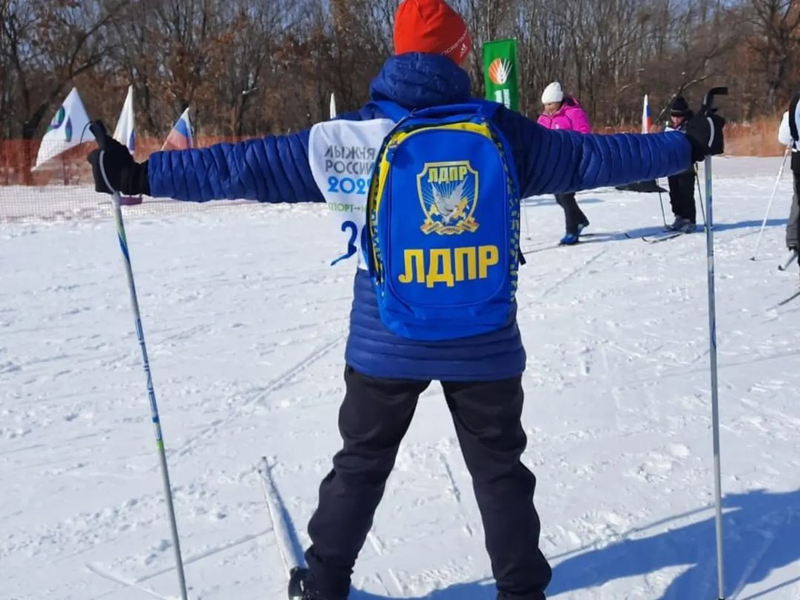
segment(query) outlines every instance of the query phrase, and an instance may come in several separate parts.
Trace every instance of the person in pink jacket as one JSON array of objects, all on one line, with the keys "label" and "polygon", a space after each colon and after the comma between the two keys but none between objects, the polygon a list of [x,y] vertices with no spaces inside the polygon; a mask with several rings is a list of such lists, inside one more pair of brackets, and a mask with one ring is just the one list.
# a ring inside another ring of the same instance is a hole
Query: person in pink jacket
[{"label": "person in pink jacket", "polygon": [[[538,120],[539,124],[549,129],[554,129],[574,131],[585,134],[593,132],[587,115],[575,98],[565,95],[559,82],[552,82],[544,91],[542,98],[544,109]],[[578,205],[574,193],[567,194],[555,194],[556,200],[565,212],[566,234],[559,242],[563,245],[573,245],[578,243],[580,234],[589,224],[588,219]]]}]

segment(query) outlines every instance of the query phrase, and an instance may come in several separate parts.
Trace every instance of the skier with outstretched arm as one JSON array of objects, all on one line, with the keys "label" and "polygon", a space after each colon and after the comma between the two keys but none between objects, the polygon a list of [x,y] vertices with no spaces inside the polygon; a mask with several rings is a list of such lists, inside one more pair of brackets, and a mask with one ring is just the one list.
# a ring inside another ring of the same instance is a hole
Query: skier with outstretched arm
[{"label": "skier with outstretched arm", "polygon": [[338,419],[343,445],[321,485],[317,509],[309,524],[308,568],[292,573],[292,597],[304,600],[345,600],[350,593],[351,575],[421,393],[435,380],[441,382],[478,502],[499,600],[543,600],[552,571],[539,548],[540,523],[533,501],[535,478],[520,460],[527,442],[521,421],[526,356],[516,318],[515,293],[519,262],[519,200],[531,195],[569,192],[666,176],[684,170],[709,152],[709,139],[721,135],[722,119],[690,122],[686,133],[601,136],[548,130],[500,105],[472,98],[469,75],[461,68],[472,47],[465,21],[442,0],[406,0],[398,7],[394,27],[395,56],[389,58],[370,88],[371,102],[360,110],[301,132],[191,150],[153,153],[147,162],[136,164],[125,148],[110,141],[104,153],[91,153],[96,190],[110,194],[109,186],[121,192],[201,202],[219,199],[249,199],[264,202],[330,202],[341,217],[347,250],[337,259],[357,262],[349,335],[345,355],[345,394]]}]

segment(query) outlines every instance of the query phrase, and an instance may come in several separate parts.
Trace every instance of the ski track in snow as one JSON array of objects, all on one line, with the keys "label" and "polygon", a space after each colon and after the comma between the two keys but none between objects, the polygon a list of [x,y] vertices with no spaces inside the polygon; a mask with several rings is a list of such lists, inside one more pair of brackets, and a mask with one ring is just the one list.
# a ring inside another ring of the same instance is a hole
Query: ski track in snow
[{"label": "ski track in snow", "polygon": [[[560,237],[564,215],[549,196],[527,201],[526,248],[533,248],[519,280],[519,320],[528,353],[523,422],[530,443],[523,459],[538,478],[536,501],[542,520],[542,549],[555,566],[548,597],[560,600],[703,600],[716,594],[708,359],[705,238],[702,232],[653,245],[625,238],[662,227],[657,197],[603,189],[578,195],[597,235],[574,247],[551,247]],[[169,460],[191,599],[284,599],[285,587],[279,515],[290,516],[293,554],[309,543],[305,529],[339,440],[336,428],[353,265],[328,266],[347,241],[321,205],[266,206],[238,203],[219,210],[177,208],[160,217],[128,211],[128,236]],[[0,222],[0,481],[0,598],[12,600],[176,599],[177,586],[146,393],[118,248],[103,199],[86,190],[47,188],[36,197],[41,206],[59,194],[84,194],[88,221]],[[797,289],[797,270],[778,273],[791,181],[783,178],[757,261],[749,261],[780,159],[722,159],[715,162],[716,261],[728,600],[800,600],[800,331],[797,320],[800,304],[772,308]],[[354,600],[397,598],[474,600],[494,598],[479,513],[441,389],[434,383],[422,398],[354,575]],[[271,520],[262,484],[252,468],[261,456],[270,456],[270,478],[280,500]],[[0,189],[0,203],[9,202],[18,216],[26,210],[18,188]]]},{"label": "ski track in snow", "polygon": [[[92,564],[86,564],[87,570],[96,575],[126,588],[132,589],[152,597],[162,600],[168,600],[169,597],[158,594],[140,585],[138,581],[131,581],[127,580],[107,571],[100,566]],[[107,597],[114,592],[109,592],[95,598],[100,598]]]},{"label": "ski track in snow", "polygon": [[343,333],[324,343],[289,369],[263,387],[253,389],[246,392],[244,398],[234,403],[229,415],[224,418],[214,422],[208,427],[195,436],[191,438],[181,447],[175,451],[180,455],[191,454],[198,444],[217,433],[222,427],[239,418],[253,405],[262,403],[270,394],[283,388],[294,379],[296,375],[312,366],[317,361],[322,358],[345,340],[347,334]]}]

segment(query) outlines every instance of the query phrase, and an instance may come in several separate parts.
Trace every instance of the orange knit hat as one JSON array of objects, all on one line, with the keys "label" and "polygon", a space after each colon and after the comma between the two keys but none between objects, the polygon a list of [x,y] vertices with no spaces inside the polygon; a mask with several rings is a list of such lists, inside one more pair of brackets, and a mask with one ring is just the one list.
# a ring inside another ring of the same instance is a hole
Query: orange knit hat
[{"label": "orange knit hat", "polygon": [[467,27],[462,18],[442,0],[404,0],[398,8],[395,19],[394,34],[395,54],[414,52],[445,55],[457,64],[461,64],[471,50],[472,42]]}]

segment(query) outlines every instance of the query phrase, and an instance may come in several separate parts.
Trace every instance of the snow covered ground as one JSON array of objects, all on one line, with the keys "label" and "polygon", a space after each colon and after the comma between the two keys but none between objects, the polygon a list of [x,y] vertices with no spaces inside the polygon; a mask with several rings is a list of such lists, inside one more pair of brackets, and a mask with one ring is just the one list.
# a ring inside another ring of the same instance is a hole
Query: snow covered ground
[{"label": "snow covered ground", "polygon": [[[656,231],[662,221],[657,196],[602,190],[579,195],[596,235],[579,246],[531,253],[523,271],[519,317],[528,351],[525,461],[538,476],[537,503],[543,522],[542,548],[555,566],[549,597],[561,600],[716,599],[704,234],[651,245],[622,233]],[[346,242],[321,206],[249,206],[129,219],[128,232],[164,430],[192,599],[278,600],[285,597],[283,568],[256,468],[262,455],[274,463],[274,481],[303,542],[319,484],[339,443],[335,421],[340,398],[352,265],[327,266]],[[177,590],[152,428],[121,262],[111,221],[89,220],[0,224],[0,596],[8,600],[175,598]],[[728,597],[733,600],[800,600],[800,301],[779,309],[772,308],[797,288],[798,272],[778,273],[791,180],[784,178],[758,261],[749,260],[777,168],[775,159],[725,159],[717,161],[716,207],[720,374]],[[472,600],[494,598],[478,512],[441,392],[433,385],[420,406],[355,574],[356,599],[413,598]],[[560,210],[549,197],[528,202],[532,233],[524,248],[535,251],[558,239],[563,225]],[[13,201],[16,189],[0,189],[0,203]]]}]

